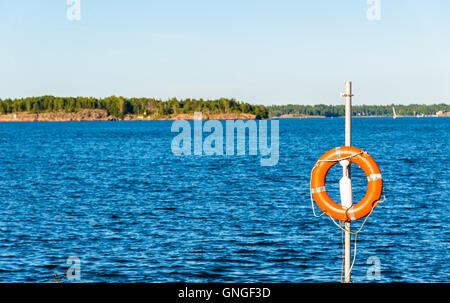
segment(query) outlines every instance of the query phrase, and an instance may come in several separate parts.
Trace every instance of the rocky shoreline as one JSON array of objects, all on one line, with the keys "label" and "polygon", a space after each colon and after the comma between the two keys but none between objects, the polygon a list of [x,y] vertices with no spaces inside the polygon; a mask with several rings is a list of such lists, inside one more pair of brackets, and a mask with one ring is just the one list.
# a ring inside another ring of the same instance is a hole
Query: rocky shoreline
[{"label": "rocky shoreline", "polygon": [[[153,121],[176,120],[194,120],[194,114],[181,114],[166,116],[150,116],[146,117],[137,115],[127,115],[122,119],[116,117],[109,114],[107,111],[98,109],[84,109],[71,113],[61,112],[39,113],[22,112],[2,115],[0,115],[0,122],[57,122],[80,121]],[[240,113],[230,113],[228,114],[202,114],[202,120],[255,120],[257,115]]]},{"label": "rocky shoreline", "polygon": [[[185,120],[194,120],[194,114],[179,114],[167,116],[149,116],[127,115],[122,119],[109,114],[106,110],[94,109],[83,109],[76,112],[67,113],[63,112],[37,113],[23,112],[1,115],[0,116],[0,122],[57,122],[80,121],[162,121]],[[236,113],[212,114],[208,114],[202,113],[202,120],[255,120],[256,116],[252,114]],[[272,117],[272,119],[326,118],[323,116],[301,116],[289,114],[276,117]],[[374,118],[387,117],[389,116],[354,116],[354,118]],[[444,113],[438,117],[449,117],[450,113]],[[413,116],[403,116],[406,117],[415,117]],[[424,116],[428,118],[433,116]]]},{"label": "rocky shoreline", "polygon": [[[324,116],[312,116],[300,115],[286,114],[276,117],[270,117],[273,119],[293,119],[312,118],[327,118]],[[432,115],[414,116],[402,115],[396,116],[399,118],[411,118],[432,117],[450,117],[450,113],[442,113],[444,114],[436,115]],[[352,116],[352,118],[392,118],[392,116],[387,116],[376,115],[372,116]],[[332,117],[335,118],[344,118],[343,116],[339,116],[337,117]]]}]

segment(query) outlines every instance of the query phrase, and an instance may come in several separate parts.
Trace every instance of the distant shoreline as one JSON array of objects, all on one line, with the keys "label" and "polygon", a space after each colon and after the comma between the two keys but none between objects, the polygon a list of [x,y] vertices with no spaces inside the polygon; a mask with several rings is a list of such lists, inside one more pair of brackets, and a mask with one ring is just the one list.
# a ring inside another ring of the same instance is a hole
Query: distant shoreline
[{"label": "distant shoreline", "polygon": [[[164,116],[152,115],[154,116],[132,115],[127,115],[122,119],[121,119],[110,114],[107,111],[98,109],[84,109],[76,112],[62,112],[36,113],[22,112],[0,115],[0,122],[59,122],[104,121],[165,121],[188,120],[194,120],[194,114],[179,114]],[[207,114],[203,113],[202,118],[204,120],[255,120],[258,118],[253,114],[237,113]]]},{"label": "distant shoreline", "polygon": [[[294,117],[270,117],[270,119],[301,119],[320,118],[346,118],[343,116],[330,117],[320,116],[296,116]],[[427,117],[427,118],[431,117],[436,118],[446,117],[450,117],[450,115],[425,115],[423,116],[397,116],[397,118],[423,118]],[[394,118],[391,116],[352,116],[352,118]]]},{"label": "distant shoreline", "polygon": [[[96,109],[83,109],[76,112],[69,112],[69,113],[61,111],[57,112],[40,113],[20,112],[0,115],[0,122],[70,122],[93,121],[165,121],[188,120],[194,120],[194,114],[176,114],[164,116],[152,115],[153,116],[133,115],[125,115],[122,119],[109,114],[106,110]],[[256,120],[257,118],[255,114],[235,113],[209,114],[204,113],[202,115],[202,120]],[[343,118],[342,116],[334,117],[307,115],[301,115],[299,116],[290,114],[277,117],[269,117],[269,119],[310,119],[333,118]],[[394,118],[391,116],[382,116],[353,116],[353,118]],[[450,113],[445,113],[441,115],[425,115],[422,117],[450,117]],[[420,118],[423,116],[396,116],[399,118]]]},{"label": "distant shoreline", "polygon": [[[40,121],[44,122],[85,121],[117,121],[121,120],[130,121],[154,121],[193,120],[193,112],[202,112],[204,120],[238,120],[300,118],[300,119],[309,118],[341,117],[345,115],[344,105],[328,105],[324,104],[312,105],[289,104],[283,105],[254,105],[234,99],[223,98],[215,99],[182,99],[172,98],[165,100],[144,97],[136,98],[131,98],[112,96],[103,98],[85,97],[57,97],[49,95],[12,99],[0,99],[0,121],[9,122],[34,122]],[[423,117],[450,116],[450,104],[440,103],[441,104],[377,105],[355,105],[351,108],[355,118],[364,118],[391,117],[397,113],[397,117]]]}]

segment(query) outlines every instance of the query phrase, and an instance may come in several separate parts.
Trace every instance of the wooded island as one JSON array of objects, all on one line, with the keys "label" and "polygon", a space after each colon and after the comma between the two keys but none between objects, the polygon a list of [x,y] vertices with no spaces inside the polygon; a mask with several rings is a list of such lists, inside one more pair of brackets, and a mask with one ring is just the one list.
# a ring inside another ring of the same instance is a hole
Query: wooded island
[{"label": "wooded island", "polygon": [[[130,98],[113,96],[104,98],[84,97],[67,97],[42,96],[16,99],[0,99],[0,121],[79,121],[102,120],[193,120],[193,112],[202,112],[204,119],[227,120],[239,120],[278,118],[327,117],[340,117],[344,115],[344,105],[298,105],[294,104],[265,106],[261,105],[254,105],[233,99],[222,98],[213,100],[195,99],[181,99],[173,98],[166,100],[150,98]],[[432,116],[449,116],[450,104],[440,103],[442,104],[424,105],[417,104],[405,105],[354,105],[352,109],[354,117],[373,117],[392,116],[394,107],[398,116],[415,116],[419,115]]]}]

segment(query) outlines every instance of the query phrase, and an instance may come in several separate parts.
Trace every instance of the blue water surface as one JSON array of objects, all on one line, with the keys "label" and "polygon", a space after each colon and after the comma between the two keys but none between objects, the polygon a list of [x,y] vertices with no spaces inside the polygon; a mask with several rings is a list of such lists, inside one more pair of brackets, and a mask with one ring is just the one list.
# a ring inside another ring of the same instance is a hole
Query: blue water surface
[{"label": "blue water surface", "polygon": [[[55,273],[60,276],[68,270],[67,258],[74,255],[80,258],[81,282],[336,282],[340,280],[342,260],[342,232],[325,216],[316,219],[312,214],[309,191],[310,170],[322,153],[344,143],[344,120],[340,118],[321,119],[281,119],[279,135],[279,164],[269,167],[260,166],[260,156],[174,156],[171,150],[172,134],[170,121],[9,123],[0,123],[0,282],[50,282]],[[354,118],[353,123],[353,145],[369,152],[378,163],[383,174],[386,202],[378,206],[358,237],[357,254],[351,278],[356,282],[449,282],[449,195],[450,118]],[[335,165],[327,178],[327,188],[333,198],[338,200],[338,181],[343,171]],[[352,174],[356,201],[365,194],[366,182],[360,169],[353,167]],[[375,277],[371,261],[380,260],[380,280],[371,280]],[[351,227],[356,230],[360,220]]]}]

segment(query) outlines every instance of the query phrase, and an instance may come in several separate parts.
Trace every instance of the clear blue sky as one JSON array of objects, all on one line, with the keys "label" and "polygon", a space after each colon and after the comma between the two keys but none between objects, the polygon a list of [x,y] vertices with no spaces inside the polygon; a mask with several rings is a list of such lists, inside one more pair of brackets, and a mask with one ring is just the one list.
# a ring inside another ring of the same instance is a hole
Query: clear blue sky
[{"label": "clear blue sky", "polygon": [[69,21],[66,16],[67,0],[1,0],[0,5],[0,98],[11,98],[49,94],[61,96],[90,96],[101,97],[111,95],[165,98],[208,98],[231,97],[257,104],[341,104],[339,96],[346,80],[354,81],[355,104],[426,103],[450,103],[450,0],[381,0],[381,21],[370,21],[365,17],[369,6],[365,0],[316,0],[300,1],[229,0],[137,1],[81,0],[81,21]]}]

